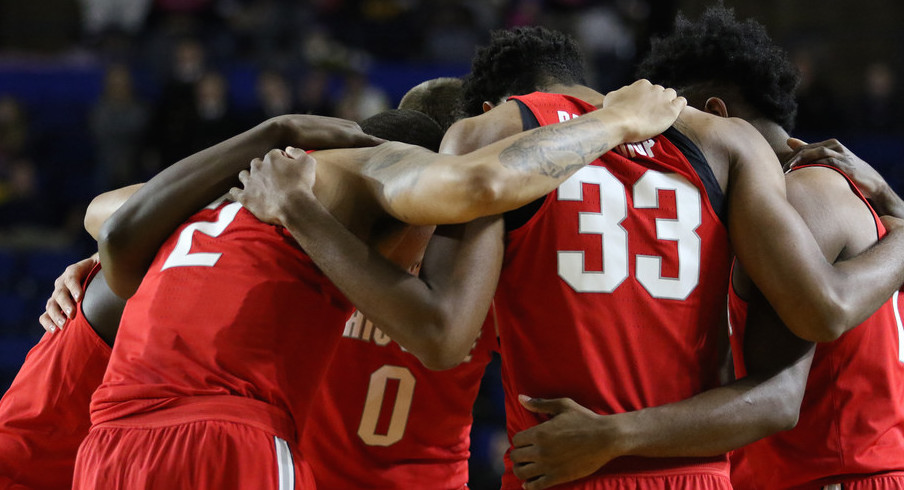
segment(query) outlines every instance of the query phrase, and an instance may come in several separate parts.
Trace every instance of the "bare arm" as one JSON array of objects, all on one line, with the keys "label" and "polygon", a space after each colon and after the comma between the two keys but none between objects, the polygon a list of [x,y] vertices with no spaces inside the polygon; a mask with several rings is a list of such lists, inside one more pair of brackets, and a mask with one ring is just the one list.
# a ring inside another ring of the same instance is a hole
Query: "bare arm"
[{"label": "bare arm", "polygon": [[324,145],[335,147],[354,145],[373,145],[383,141],[362,133],[355,123],[332,118],[313,116],[284,116],[269,120],[245,132],[182,160],[161,172],[134,194],[102,227],[99,240],[99,250],[108,283],[113,291],[126,298],[134,293],[160,246],[171,233],[194,212],[223,194],[237,182],[236,176],[253,158],[263,154],[272,148],[289,144],[314,148]]},{"label": "bare arm", "polygon": [[399,220],[415,224],[460,223],[482,216],[495,215],[520,207],[551,191],[578,169],[624,141],[638,141],[660,133],[670,126],[686,103],[685,99],[675,96],[674,91],[639,81],[632,85],[607,95],[603,108],[567,122],[543,127],[509,137],[470,153],[456,157],[432,156],[425,151],[418,154],[393,145],[384,145],[358,171],[371,180],[383,207]]},{"label": "bare arm", "polygon": [[599,415],[568,399],[545,400],[522,397],[521,402],[530,411],[551,414],[550,420],[515,435],[510,458],[516,463],[515,472],[529,490],[538,490],[589,475],[614,458],[627,455],[650,457],[702,457],[719,455],[796,425],[813,354],[813,346],[790,333],[761,296],[751,301],[745,345],[749,375],[744,378],[675,403],[612,415]]},{"label": "bare arm", "polygon": [[827,261],[804,221],[786,199],[783,175],[772,151],[752,127],[738,120],[726,119],[731,128],[720,136],[733,147],[729,197],[729,227],[732,243],[738,258],[747,272],[787,325],[795,334],[811,341],[831,340],[840,332],[859,324],[877,309],[904,281],[904,233],[893,225],[888,236],[874,247],[853,259],[832,264]]},{"label": "bare arm", "polygon": [[86,214],[84,221],[84,226],[87,232],[97,241],[103,223],[145,184],[140,183],[109,191],[94,198],[89,205]]},{"label": "bare arm", "polygon": [[[273,154],[240,175],[244,189],[233,189],[232,196],[263,221],[284,226],[321,269],[360,310],[394,340],[415,355],[430,369],[446,369],[456,366],[468,355],[486,316],[501,268],[503,231],[501,220],[486,217],[467,224],[438,227],[427,248],[419,277],[412,276],[353,235],[324,208],[312,193],[314,159],[304,154],[296,154],[297,160]],[[272,195],[293,195],[291,200],[273,201]],[[296,187],[296,192],[286,193],[286,186]]]}]

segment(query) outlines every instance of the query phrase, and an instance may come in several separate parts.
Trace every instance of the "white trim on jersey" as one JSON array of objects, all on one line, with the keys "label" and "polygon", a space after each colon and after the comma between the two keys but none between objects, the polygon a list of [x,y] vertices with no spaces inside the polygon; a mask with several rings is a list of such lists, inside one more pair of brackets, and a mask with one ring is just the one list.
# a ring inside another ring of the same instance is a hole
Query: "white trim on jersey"
[{"label": "white trim on jersey", "polygon": [[278,437],[274,436],[274,441],[276,453],[278,469],[278,486],[279,490],[294,490],[295,486],[294,477],[295,475],[292,454],[286,441]]},{"label": "white trim on jersey", "polygon": [[898,303],[899,291],[895,291],[892,297],[894,317],[896,321],[899,345],[898,346],[898,357],[900,362],[904,362],[904,324],[902,321],[901,314],[898,307]]}]

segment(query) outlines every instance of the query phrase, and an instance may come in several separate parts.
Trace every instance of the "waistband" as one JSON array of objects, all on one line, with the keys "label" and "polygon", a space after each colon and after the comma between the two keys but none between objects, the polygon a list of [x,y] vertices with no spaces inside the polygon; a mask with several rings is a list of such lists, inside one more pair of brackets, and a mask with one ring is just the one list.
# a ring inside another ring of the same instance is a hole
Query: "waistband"
[{"label": "waistband", "polygon": [[844,490],[850,487],[851,484],[868,482],[874,479],[894,478],[894,481],[898,481],[898,479],[904,480],[904,470],[894,470],[892,471],[882,472],[865,475],[838,477],[834,483],[823,484],[818,488],[821,490]]},{"label": "waistband", "polygon": [[296,427],[291,417],[284,411],[268,403],[250,398],[227,395],[213,395],[170,399],[157,406],[153,410],[95,422],[95,427],[144,428],[157,428],[202,421],[222,421],[242,424],[254,427],[289,441],[296,441]]}]

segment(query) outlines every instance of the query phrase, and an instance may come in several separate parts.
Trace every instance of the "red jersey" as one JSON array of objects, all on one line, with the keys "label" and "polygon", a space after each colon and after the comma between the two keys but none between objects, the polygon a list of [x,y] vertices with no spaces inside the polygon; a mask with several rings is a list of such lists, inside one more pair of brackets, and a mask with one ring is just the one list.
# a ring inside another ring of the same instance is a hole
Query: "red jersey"
[{"label": "red jersey", "polygon": [[[747,464],[731,474],[740,488],[816,488],[826,484],[838,483],[876,473],[904,470],[904,330],[897,291],[880,309],[864,322],[832,342],[817,344],[797,425],[794,429],[773,435],[736,451]],[[734,342],[741,349],[748,305],[732,290],[734,308],[731,310]],[[876,239],[882,238],[887,231],[870,206],[876,226]],[[867,201],[853,183],[848,179],[853,191],[869,206]]]},{"label": "red jersey", "polygon": [[[527,223],[508,233],[504,262],[496,299],[509,437],[547,419],[526,410],[516,401],[519,394],[544,398],[568,397],[599,414],[626,412],[682,400],[719,385],[719,335],[725,327],[725,301],[731,255],[726,227],[718,215],[723,195],[700,151],[679,132],[673,130],[644,142],[622,145],[580,170],[548,195]],[[661,471],[723,474],[727,485],[727,457],[707,458],[619,458],[601,468],[595,475]],[[563,121],[596,109],[583,101],[563,95],[537,93],[515,98],[529,110],[541,125]],[[507,457],[503,488],[521,488]]]},{"label": "red jersey", "polygon": [[[237,203],[214,203],[194,215],[163,244],[135,295],[127,302],[107,373],[92,401],[92,423],[98,424],[130,417],[147,419],[148,414],[186,405],[190,400],[236,400],[237,411],[229,416],[251,423],[254,415],[274,411],[295,422],[293,427],[282,427],[290,433],[277,435],[288,441],[297,440],[318,385],[340,337],[342,324],[351,312],[351,306],[284,229],[260,222]],[[265,410],[244,410],[255,403]]]},{"label": "red jersey", "polygon": [[[59,333],[46,333],[36,346],[30,350],[17,376],[0,402],[0,487],[5,488],[14,482],[27,488],[71,488],[74,464],[78,448],[90,428],[89,405],[92,394],[101,383],[110,355],[110,348],[96,333],[86,319],[79,301],[75,315]],[[97,265],[89,274],[85,281],[85,287],[99,270]]]},{"label": "red jersey", "polygon": [[434,371],[424,367],[418,359],[398,345],[358,311],[346,323],[342,339],[322,384],[310,415],[308,427],[302,436],[302,451],[311,466],[319,489],[380,488],[399,488],[461,489],[467,485],[472,410],[484,371],[497,344],[492,309],[469,356],[457,367],[442,371]]}]

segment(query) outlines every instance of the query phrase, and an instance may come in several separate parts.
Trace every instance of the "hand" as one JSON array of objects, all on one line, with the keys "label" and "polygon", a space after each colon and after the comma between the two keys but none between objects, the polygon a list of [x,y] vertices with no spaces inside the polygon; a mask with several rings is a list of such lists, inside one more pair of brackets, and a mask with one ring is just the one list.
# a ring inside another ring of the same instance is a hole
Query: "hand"
[{"label": "hand", "polygon": [[365,134],[356,122],[343,119],[330,117],[310,115],[285,115],[275,118],[281,129],[283,142],[278,145],[286,145],[310,150],[317,149],[322,149],[377,146],[386,140]]},{"label": "hand", "polygon": [[90,257],[69,266],[64,271],[54,282],[54,290],[51,296],[47,301],[45,312],[38,318],[45,331],[53,333],[58,329],[62,329],[67,320],[72,318],[76,315],[77,302],[82,299],[83,292],[82,283],[87,275],[98,262],[98,255],[94,254]]},{"label": "hand", "polygon": [[648,80],[641,79],[628,86],[623,87],[606,95],[602,107],[608,110],[617,110],[621,112],[624,118],[625,142],[639,142],[660,134],[671,126],[676,120],[679,114],[685,107],[687,103],[686,98],[677,96],[675,90],[652,84]]},{"label": "hand", "polygon": [[836,139],[832,139],[812,144],[808,144],[801,140],[794,138],[790,138],[787,143],[794,151],[782,166],[787,171],[798,166],[808,164],[824,164],[840,170],[850,177],[857,185],[868,199],[874,197],[883,189],[888,187],[884,179],[874,168],[851,152]]},{"label": "hand", "polygon": [[250,212],[263,222],[284,226],[283,209],[298,196],[313,199],[313,187],[315,179],[316,160],[300,149],[289,147],[285,151],[273,149],[262,159],[254,159],[249,170],[243,171],[238,175],[244,189],[234,188],[230,190],[231,199],[241,203]]},{"label": "hand", "polygon": [[519,395],[519,401],[530,412],[552,415],[548,421],[520,432],[513,437],[513,449],[509,455],[514,464],[514,475],[525,482],[523,488],[530,490],[537,490],[578,479],[593,473],[612,459],[621,455],[617,426],[615,416],[600,416],[568,398],[546,400]]}]

